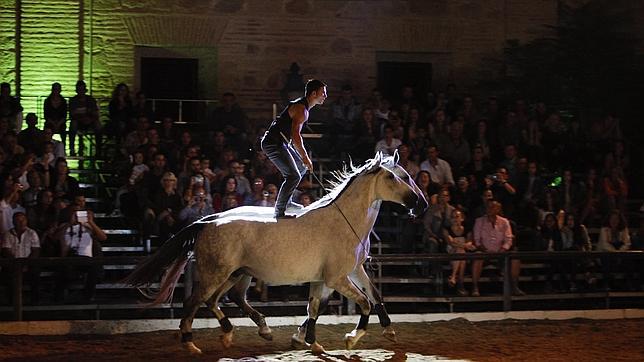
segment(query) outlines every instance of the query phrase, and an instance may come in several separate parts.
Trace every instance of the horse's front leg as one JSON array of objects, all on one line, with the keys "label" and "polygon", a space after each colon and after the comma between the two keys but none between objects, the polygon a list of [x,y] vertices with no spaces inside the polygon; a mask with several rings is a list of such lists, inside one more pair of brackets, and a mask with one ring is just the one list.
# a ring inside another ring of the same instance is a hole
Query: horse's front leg
[{"label": "horse's front leg", "polygon": [[323,353],[324,349],[316,340],[315,331],[317,319],[320,313],[322,307],[326,306],[326,300],[332,291],[333,290],[328,288],[321,282],[310,282],[309,301],[307,307],[307,319],[298,329],[297,333],[293,334],[291,341],[293,347],[304,345],[310,345],[311,349],[314,353]]},{"label": "horse's front leg", "polygon": [[352,283],[348,276],[344,276],[330,283],[328,285],[349,299],[353,300],[361,307],[361,314],[359,322],[352,332],[345,334],[345,344],[348,349],[352,349],[361,337],[365,335],[371,307],[368,299],[366,295]]},{"label": "horse's front leg", "polygon": [[391,325],[391,320],[385,308],[383,300],[379,292],[372,282],[368,275],[367,275],[363,265],[361,265],[355,269],[350,276],[351,280],[355,282],[358,287],[367,295],[369,299],[374,305],[375,312],[377,313],[379,319],[380,325],[384,328],[382,334],[384,337],[394,342],[397,342],[395,329]]}]

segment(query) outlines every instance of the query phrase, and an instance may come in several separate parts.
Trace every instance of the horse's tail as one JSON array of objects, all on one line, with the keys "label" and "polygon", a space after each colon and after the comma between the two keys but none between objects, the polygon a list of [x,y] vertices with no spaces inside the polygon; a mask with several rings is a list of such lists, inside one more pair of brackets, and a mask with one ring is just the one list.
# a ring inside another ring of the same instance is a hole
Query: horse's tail
[{"label": "horse's tail", "polygon": [[150,283],[160,275],[165,270],[172,266],[163,276],[161,284],[161,289],[152,303],[153,305],[165,302],[172,298],[172,294],[177,281],[188,259],[189,254],[194,248],[197,238],[205,225],[206,223],[196,222],[184,228],[165,242],[155,253],[144,260],[123,280],[123,283],[137,287],[143,286]]}]

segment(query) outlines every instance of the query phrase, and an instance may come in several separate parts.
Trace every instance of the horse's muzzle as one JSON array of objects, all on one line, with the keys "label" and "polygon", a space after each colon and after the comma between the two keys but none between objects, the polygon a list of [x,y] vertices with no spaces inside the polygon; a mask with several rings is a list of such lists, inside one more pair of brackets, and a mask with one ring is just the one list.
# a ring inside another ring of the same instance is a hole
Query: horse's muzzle
[{"label": "horse's muzzle", "polygon": [[413,192],[411,192],[405,197],[404,204],[409,210],[412,216],[418,216],[423,214],[427,208],[428,204],[424,197],[417,194]]}]

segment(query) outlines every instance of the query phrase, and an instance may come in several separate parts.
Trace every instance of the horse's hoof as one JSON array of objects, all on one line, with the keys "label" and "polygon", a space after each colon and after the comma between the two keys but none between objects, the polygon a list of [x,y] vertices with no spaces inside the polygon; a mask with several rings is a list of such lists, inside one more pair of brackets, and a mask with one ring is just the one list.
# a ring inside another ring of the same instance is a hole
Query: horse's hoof
[{"label": "horse's hoof", "polygon": [[397,338],[396,333],[393,327],[389,326],[383,330],[382,335],[387,339],[396,343],[397,343]]},{"label": "horse's hoof", "polygon": [[202,350],[197,347],[196,346],[193,342],[186,342],[184,343],[183,344],[185,349],[191,354],[196,355],[200,355],[202,354]]},{"label": "horse's hoof", "polygon": [[224,348],[226,348],[226,349],[231,347],[233,343],[233,332],[231,331],[232,332],[225,333],[220,336],[220,340]]},{"label": "horse's hoof", "polygon": [[345,341],[345,345],[347,350],[353,349],[353,348],[357,343],[366,333],[366,331],[362,329],[355,329],[350,332],[346,334],[344,339]]},{"label": "horse's hoof", "polygon": [[273,339],[273,337],[271,329],[268,327],[263,327],[261,328],[260,328],[258,333],[260,337],[264,338],[265,340],[272,341]]},{"label": "horse's hoof", "polygon": [[316,342],[315,341],[312,345],[311,343],[311,351],[315,354],[320,354],[325,353],[323,346]]},{"label": "horse's hoof", "polygon": [[306,329],[304,328],[298,327],[297,332],[298,333],[293,334],[291,338],[291,346],[294,348],[299,348],[308,347],[308,345],[305,340],[306,333]]}]

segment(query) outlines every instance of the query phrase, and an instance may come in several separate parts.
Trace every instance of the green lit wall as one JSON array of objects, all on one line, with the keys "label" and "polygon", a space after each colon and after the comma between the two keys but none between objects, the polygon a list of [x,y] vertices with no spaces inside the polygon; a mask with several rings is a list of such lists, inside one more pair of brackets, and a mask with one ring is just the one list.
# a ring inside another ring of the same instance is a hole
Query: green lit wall
[{"label": "green lit wall", "polygon": [[[22,0],[22,18],[21,75],[21,90],[22,104],[26,112],[42,113],[42,102],[49,93],[53,82],[61,83],[64,96],[69,97],[74,96],[74,85],[78,78],[79,59],[78,54],[79,41],[78,36],[79,4],[78,0]],[[40,121],[42,125],[43,120],[41,115]]]},{"label": "green lit wall", "polygon": [[5,0],[0,0],[0,82],[9,82],[14,90],[15,88],[15,9],[15,5],[13,1]]}]

